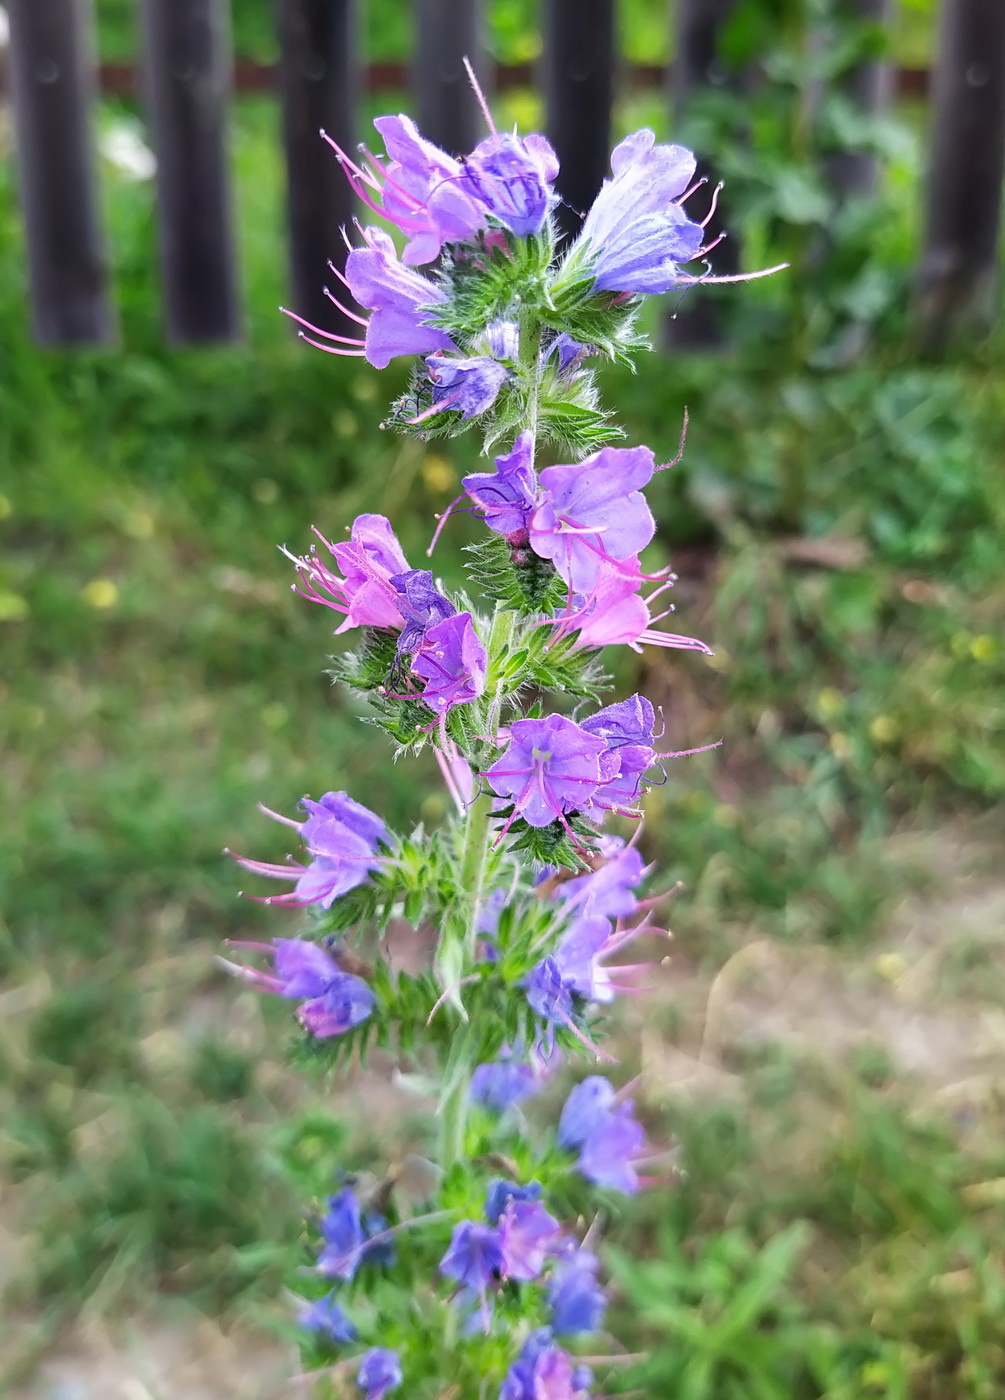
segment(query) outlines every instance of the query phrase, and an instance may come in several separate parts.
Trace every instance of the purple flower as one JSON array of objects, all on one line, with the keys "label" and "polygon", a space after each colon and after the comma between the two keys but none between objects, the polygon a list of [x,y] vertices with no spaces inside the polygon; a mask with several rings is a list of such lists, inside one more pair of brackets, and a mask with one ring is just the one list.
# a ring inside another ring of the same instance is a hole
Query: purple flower
[{"label": "purple flower", "polygon": [[596,1332],[602,1324],[607,1302],[606,1295],[597,1282],[599,1261],[593,1253],[584,1249],[575,1249],[560,1259],[550,1281],[548,1300],[552,1310],[552,1328],[560,1335]]},{"label": "purple flower", "polygon": [[472,702],[484,692],[487,672],[487,654],[475,631],[470,613],[465,612],[448,617],[427,629],[422,645],[413,658],[412,670],[425,680],[422,693],[426,703],[436,712],[444,712],[453,705]]},{"label": "purple flower", "polygon": [[558,378],[564,378],[574,373],[584,359],[594,353],[593,347],[576,341],[564,331],[555,336],[544,352],[544,359],[557,359]]},{"label": "purple flower", "polygon": [[354,975],[343,974],[321,995],[302,1004],[296,1012],[297,1018],[306,1030],[319,1039],[328,1038],[342,1034],[369,1017],[377,1000],[367,983]]},{"label": "purple flower", "polygon": [[436,260],[444,243],[468,240],[484,226],[484,211],[463,185],[461,163],[421,136],[413,121],[405,115],[388,115],[376,118],[374,124],[384,140],[391,163],[384,168],[373,162],[367,173],[381,198],[379,205],[361,187],[358,191],[373,207],[405,232],[409,239],[403,260],[410,265],[419,265]]},{"label": "purple flower", "polygon": [[352,1342],[358,1335],[356,1328],[336,1301],[334,1293],[330,1293],[319,1299],[303,1307],[297,1317],[299,1325],[309,1330],[325,1334],[332,1342],[344,1345]]},{"label": "purple flower", "polygon": [[571,1091],[560,1118],[558,1136],[560,1146],[569,1150],[580,1149],[576,1167],[580,1173],[595,1184],[631,1194],[638,1190],[639,1180],[633,1164],[647,1150],[644,1130],[634,1117],[633,1104],[629,1099],[617,1106],[615,1092],[609,1082],[601,1076],[592,1076],[585,1079]]},{"label": "purple flower", "polygon": [[560,1146],[570,1150],[581,1146],[594,1131],[606,1121],[614,1105],[615,1091],[609,1081],[601,1076],[589,1076],[576,1085],[569,1093],[560,1118],[558,1129],[558,1141]]},{"label": "purple flower", "polygon": [[381,1216],[372,1215],[363,1221],[358,1200],[351,1187],[345,1187],[342,1191],[329,1199],[327,1211],[320,1223],[321,1233],[325,1243],[317,1262],[318,1272],[327,1277],[334,1277],[347,1281],[353,1278],[361,1262],[367,1258],[376,1263],[389,1263],[392,1257],[383,1240],[372,1241],[371,1237],[382,1233],[385,1223]]},{"label": "purple flower", "polygon": [[548,956],[534,967],[523,982],[530,1008],[550,1026],[557,1021],[567,1025],[571,1019],[572,1005],[570,992],[564,981],[557,960]]},{"label": "purple flower", "polygon": [[372,1348],[363,1357],[357,1373],[357,1386],[365,1392],[365,1400],[380,1400],[391,1390],[401,1386],[403,1376],[397,1352],[386,1348]]},{"label": "purple flower", "polygon": [[578,1400],[586,1395],[593,1378],[588,1367],[574,1365],[567,1352],[553,1344],[551,1328],[541,1328],[531,1334],[524,1346],[518,1359],[511,1366],[500,1391],[499,1400]]},{"label": "purple flower", "polygon": [[446,356],[438,352],[426,358],[426,364],[433,387],[433,404],[438,410],[459,412],[464,420],[485,413],[494,403],[502,386],[511,375],[511,371],[494,359],[480,356],[466,358]]},{"label": "purple flower", "polygon": [[273,939],[274,975],[255,973],[259,985],[285,998],[302,1000],[323,995],[330,985],[345,974],[327,949],[307,939]]},{"label": "purple flower", "polygon": [[596,1185],[630,1194],[638,1190],[639,1178],[633,1163],[646,1152],[645,1131],[635,1118],[631,1102],[627,1101],[615,1109],[587,1138],[583,1144],[577,1163],[577,1170]]},{"label": "purple flower", "polygon": [[692,153],[680,146],[656,145],[653,132],[644,128],[622,141],[614,150],[611,162],[613,179],[606,180],[585,220],[576,248],[589,260],[597,290],[633,293],[661,293],[670,289],[678,282],[678,265],[692,260],[702,248],[704,229],[687,218],[679,204],[692,180],[696,164]]},{"label": "purple flower", "polygon": [[510,727],[510,742],[504,754],[484,775],[497,795],[511,798],[514,805],[513,819],[520,815],[530,826],[543,827],[573,811],[588,807],[599,786],[617,774],[619,764],[607,762],[605,741],[586,733],[574,722],[562,716],[552,715],[542,719],[516,720]]},{"label": "purple flower", "polygon": [[416,651],[423,645],[427,629],[439,622],[456,615],[456,610],[451,602],[434,588],[431,570],[409,570],[392,577],[390,582],[398,597],[398,605],[404,620],[403,630],[398,640],[397,648],[399,655]]},{"label": "purple flower", "polygon": [[485,1204],[485,1216],[491,1225],[497,1226],[501,1216],[512,1201],[524,1202],[535,1201],[540,1197],[542,1188],[539,1182],[531,1182],[524,1186],[502,1178],[494,1178],[488,1187]]},{"label": "purple flower", "polygon": [[391,359],[397,356],[456,349],[449,335],[428,323],[435,307],[445,300],[445,293],[433,283],[399,262],[393,242],[387,233],[375,227],[362,229],[365,246],[351,250],[346,262],[345,279],[359,305],[373,311],[366,328],[365,353],[368,362],[376,368],[386,368]]},{"label": "purple flower", "polygon": [[499,1220],[498,1230],[503,1259],[501,1271],[504,1277],[520,1282],[527,1282],[539,1277],[548,1254],[554,1250],[561,1235],[561,1226],[538,1202],[511,1198]]},{"label": "purple flower", "polygon": [[463,163],[463,187],[485,211],[514,234],[525,237],[540,230],[554,201],[551,185],[558,173],[558,162],[551,144],[542,136],[534,134],[522,139],[511,133],[494,133],[480,142]]},{"label": "purple flower", "polygon": [[589,593],[597,582],[602,560],[624,561],[637,555],[652,539],[656,524],[640,489],[650,481],[656,466],[651,449],[642,446],[628,449],[605,447],[578,465],[547,467],[540,475],[542,496],[530,522],[530,543],[535,553],[550,560],[574,593]]},{"label": "purple flower", "polygon": [[463,1290],[483,1295],[489,1283],[501,1273],[503,1266],[503,1252],[498,1230],[476,1221],[465,1220],[454,1228],[448,1250],[439,1266],[440,1273],[455,1280]]},{"label": "purple flower", "polygon": [[319,1039],[343,1033],[369,1016],[376,1002],[375,996],[367,984],[358,977],[343,972],[336,960],[324,949],[305,939],[277,940],[272,945],[238,944],[271,953],[274,959],[274,972],[270,974],[255,968],[224,962],[226,969],[260,989],[302,1002],[296,1013],[301,1024]]},{"label": "purple flower", "polygon": [[345,615],[345,620],[336,630],[336,635],[359,626],[399,628],[403,623],[398,604],[398,595],[390,582],[391,577],[408,571],[409,566],[389,521],[382,515],[362,514],[354,520],[349,541],[332,544],[316,531],[321,542],[333,556],[344,577],[332,571],[317,555],[317,547],[313,546],[310,555],[303,557],[287,555],[297,568],[302,586],[298,591],[305,597]]},{"label": "purple flower", "polygon": [[596,916],[584,916],[575,920],[560,941],[553,957],[562,976],[563,984],[591,1002],[610,1002],[614,996],[607,974],[598,961],[612,938],[612,928],[608,918]]},{"label": "purple flower", "polygon": [[378,846],[388,840],[387,828],[381,819],[343,792],[330,792],[317,802],[305,797],[301,804],[309,813],[308,818],[300,823],[267,811],[269,815],[297,829],[312,859],[307,867],[292,862],[288,865],[271,864],[236,856],[237,863],[250,871],[277,879],[296,880],[295,889],[287,894],[269,897],[265,902],[300,906],[316,903],[327,909],[335,899],[366,881],[369,872],[380,867],[382,860],[377,854]]},{"label": "purple flower", "polygon": [[610,754],[618,756],[619,772],[600,788],[594,800],[597,806],[609,809],[632,809],[640,799],[643,774],[655,763],[656,753],[652,745],[655,717],[652,705],[646,698],[637,695],[604,708],[580,723],[584,731],[604,739]]},{"label": "purple flower", "polygon": [[584,914],[614,919],[629,917],[638,907],[634,892],[645,876],[645,864],[637,848],[626,844],[621,837],[607,835],[600,838],[600,851],[605,860],[594,871],[566,882],[561,889],[563,900],[570,905],[582,908]]},{"label": "purple flower", "polygon": [[495,360],[514,363],[519,360],[519,327],[516,321],[501,320],[491,322],[473,342],[474,348],[487,354]]},{"label": "purple flower", "polygon": [[484,513],[484,520],[489,529],[505,536],[513,545],[527,542],[529,523],[537,501],[538,485],[533,465],[534,439],[532,432],[524,431],[518,438],[511,452],[496,458],[496,470],[491,473],[476,473],[463,477],[462,483],[469,497]]},{"label": "purple flower", "polygon": [[639,592],[643,577],[638,556],[634,555],[622,560],[599,558],[597,579],[587,594],[573,594],[566,608],[553,619],[557,637],[564,637],[578,630],[575,647],[596,647],[625,644],[640,652],[643,643],[667,648],[697,650],[711,656],[710,649],[697,639],[653,630],[652,624],[667,613],[651,618],[648,604],[673,581],[667,581],[646,599]]},{"label": "purple flower", "polygon": [[479,1064],[472,1075],[470,1094],[474,1100],[501,1113],[537,1091],[538,1077],[531,1065],[512,1058]]}]

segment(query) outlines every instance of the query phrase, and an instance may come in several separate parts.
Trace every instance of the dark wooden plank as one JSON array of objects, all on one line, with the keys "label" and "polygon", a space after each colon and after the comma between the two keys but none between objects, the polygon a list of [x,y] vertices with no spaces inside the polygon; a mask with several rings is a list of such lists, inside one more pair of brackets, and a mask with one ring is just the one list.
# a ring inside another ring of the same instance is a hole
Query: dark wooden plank
[{"label": "dark wooden plank", "polygon": [[356,200],[331,148],[320,134],[322,128],[346,152],[353,154],[358,86],[356,55],[356,17],[354,0],[277,0],[281,56],[279,72],[285,153],[288,176],[287,207],[293,309],[314,325],[341,334],[359,334],[359,327],[342,317],[324,295],[324,286],[333,279],[327,265],[330,259],[343,268],[347,252],[341,229],[350,227]]},{"label": "dark wooden plank", "polygon": [[472,63],[484,93],[487,86],[487,71],[483,43],[483,0],[414,0],[415,37],[412,84],[417,100],[418,124],[425,137],[452,154],[465,155],[488,132],[464,65],[465,57]]},{"label": "dark wooden plank", "polygon": [[92,44],[92,18],[89,0],[9,0],[10,68],[21,200],[26,228],[33,330],[37,341],[46,346],[105,344],[115,339],[115,323],[109,297],[107,264],[100,214],[90,120],[96,84]]},{"label": "dark wooden plank", "polygon": [[[278,82],[276,65],[237,56],[234,62],[234,87],[238,93],[260,93],[274,91]],[[404,63],[381,61],[362,66],[365,90],[373,92],[386,91],[400,92],[406,88],[410,80],[408,68]],[[101,92],[116,96],[133,96],[139,91],[139,79],[135,64],[107,62],[99,65]],[[669,78],[667,65],[621,62],[620,71],[625,88],[631,91],[663,87]],[[490,66],[486,74],[496,91],[534,87],[534,72],[531,64],[500,64]],[[894,68],[893,79],[897,96],[924,99],[929,92],[929,74],[927,69]],[[0,97],[5,93],[3,68],[0,64]]]},{"label": "dark wooden plank", "polygon": [[924,241],[918,281],[917,311],[923,340],[930,349],[941,349],[954,335],[989,328],[996,310],[1003,173],[1005,169],[1005,4],[1000,0],[942,0],[930,119],[930,163],[926,192]]},{"label": "dark wooden plank", "polygon": [[[725,67],[720,58],[720,40],[738,0],[677,0],[676,13],[675,57],[670,71],[669,94],[675,139],[686,141],[688,112],[694,99],[707,87],[742,86],[743,75]],[[673,348],[718,349],[726,343],[715,293],[693,288],[679,306],[671,306],[665,322],[665,343]],[[733,275],[741,270],[741,242],[738,229],[729,220],[729,192],[719,197],[710,235],[725,229],[728,235],[713,253],[715,275]],[[687,213],[698,222],[707,216],[718,180],[712,152],[698,149],[698,174],[708,182],[688,200]]]},{"label": "dark wooden plank", "polygon": [[167,333],[173,344],[196,344],[236,339],[241,331],[237,271],[228,165],[227,126],[231,71],[228,0],[141,0],[144,53],[144,85],[156,161],[161,263]]},{"label": "dark wooden plank", "polygon": [[562,200],[556,218],[564,235],[575,236],[609,169],[611,142],[611,111],[614,93],[616,64],[614,0],[547,0],[543,63],[547,116],[547,133],[561,162],[556,187]]},{"label": "dark wooden plank", "polygon": [[[865,117],[878,118],[888,109],[893,95],[896,75],[886,45],[880,43],[874,56],[863,59],[841,76],[839,90]],[[871,197],[876,192],[880,170],[879,159],[873,151],[834,151],[824,161],[824,175],[839,204],[851,198]],[[878,37],[890,33],[896,0],[843,0],[841,12],[845,20],[871,31]]]}]

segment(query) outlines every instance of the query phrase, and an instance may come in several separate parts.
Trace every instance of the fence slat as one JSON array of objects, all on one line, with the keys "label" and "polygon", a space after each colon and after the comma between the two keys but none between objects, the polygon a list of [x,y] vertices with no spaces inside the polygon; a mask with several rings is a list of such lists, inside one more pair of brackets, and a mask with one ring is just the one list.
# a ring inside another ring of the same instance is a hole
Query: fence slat
[{"label": "fence slat", "polygon": [[483,0],[415,0],[414,11],[416,28],[412,84],[417,98],[418,124],[426,138],[455,155],[466,154],[486,133],[484,121],[463,65],[465,56],[472,63],[483,89],[487,87],[483,35]]},{"label": "fence slat", "polygon": [[115,341],[115,321],[109,298],[107,263],[98,202],[90,119],[97,85],[92,46],[92,16],[89,0],[10,0],[10,64],[20,188],[26,231],[33,329],[36,340],[46,346],[105,344]]},{"label": "fence slat", "polygon": [[227,154],[227,119],[231,67],[227,0],[141,0],[144,47],[144,88],[156,158],[161,264],[168,338],[177,345],[233,340],[240,335],[240,313]]},{"label": "fence slat", "polygon": [[281,60],[279,74],[288,185],[287,201],[293,309],[315,325],[342,334],[359,334],[359,327],[341,316],[324,296],[323,287],[332,280],[328,260],[343,268],[347,253],[341,230],[350,226],[355,207],[352,192],[329,145],[319,135],[323,128],[341,148],[353,155],[358,87],[356,55],[356,17],[354,0],[279,0],[278,11]]},{"label": "fence slat", "polygon": [[558,210],[558,224],[566,237],[576,234],[608,171],[611,145],[611,119],[616,61],[614,14],[614,0],[547,0],[543,67],[547,112],[547,132],[561,162],[556,187],[563,201]]},{"label": "fence slat", "polygon": [[[853,66],[839,81],[839,90],[865,117],[877,117],[889,107],[895,84],[895,69],[888,55],[862,60]],[[827,182],[839,202],[858,197],[870,197],[876,192],[881,164],[876,154],[869,151],[840,151],[829,155],[823,165]],[[858,25],[866,25],[888,32],[894,16],[895,0],[844,0],[843,14]]]},{"label": "fence slat", "polygon": [[931,157],[926,194],[925,231],[918,283],[917,310],[923,339],[930,349],[940,349],[955,333],[987,328],[994,316],[998,267],[1003,173],[1005,169],[1005,4],[1000,0],[942,0],[930,117]]},{"label": "fence slat", "polygon": [[[677,0],[675,56],[670,72],[669,92],[674,132],[685,126],[680,138],[686,139],[686,123],[689,110],[695,98],[710,87],[740,86],[743,77],[722,67],[719,57],[721,36],[738,0]],[[715,349],[725,344],[715,294],[690,292],[679,309],[670,309],[664,326],[667,345],[676,348]],[[725,228],[728,236],[713,252],[715,274],[732,276],[741,269],[741,240],[729,217],[729,196],[727,191],[719,200],[710,234]],[[697,222],[706,217],[718,178],[708,152],[697,150],[698,172],[708,183],[688,200],[687,212]]]}]

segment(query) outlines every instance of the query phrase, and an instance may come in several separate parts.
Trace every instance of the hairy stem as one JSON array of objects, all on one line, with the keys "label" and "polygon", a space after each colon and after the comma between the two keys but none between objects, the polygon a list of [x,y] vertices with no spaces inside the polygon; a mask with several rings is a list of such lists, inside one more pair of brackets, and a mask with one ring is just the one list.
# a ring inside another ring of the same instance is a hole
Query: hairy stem
[{"label": "hairy stem", "polygon": [[468,1112],[471,1071],[466,1062],[468,1057],[466,1051],[451,1054],[445,1073],[438,1110],[440,1133],[440,1166],[446,1172],[456,1163],[465,1159],[465,1134]]}]

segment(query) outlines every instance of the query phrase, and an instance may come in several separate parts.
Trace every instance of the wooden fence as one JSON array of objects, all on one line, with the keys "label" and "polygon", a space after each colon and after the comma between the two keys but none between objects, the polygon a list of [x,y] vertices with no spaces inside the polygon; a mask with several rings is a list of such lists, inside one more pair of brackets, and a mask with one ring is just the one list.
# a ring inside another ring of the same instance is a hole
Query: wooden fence
[{"label": "wooden fence", "polygon": [[[100,69],[95,61],[90,0],[8,0],[10,24],[9,72],[34,334],[44,346],[107,345],[117,338],[91,133],[92,113],[101,82],[120,91],[136,82],[143,98],[156,157],[161,269],[167,335],[174,344],[200,344],[240,337],[241,315],[227,151],[227,124],[234,79],[226,0],[138,0],[143,44],[139,70]],[[918,310],[927,340],[938,345],[959,328],[989,322],[996,292],[1005,143],[1005,0],[942,0],[939,45],[931,82],[931,157],[925,196],[925,231],[918,261]],[[625,70],[617,54],[615,0],[542,0],[543,55],[537,74],[488,64],[483,41],[482,0],[412,0],[416,43],[408,77],[420,126],[430,139],[459,154],[479,138],[479,118],[461,61],[470,55],[488,87],[537,78],[544,88],[547,131],[560,157],[559,191],[567,229],[591,202],[608,168],[613,100]],[[275,70],[237,65],[245,80],[274,86],[281,103],[286,164],[291,296],[299,312],[330,326],[332,308],[321,295],[327,260],[345,253],[340,230],[354,214],[350,193],[317,133],[323,126],[345,149],[353,148],[362,82],[397,85],[405,75],[393,65],[363,67],[359,51],[356,0],[276,0],[280,60]],[[717,40],[736,0],[677,0],[674,71],[634,68],[632,81],[666,83],[668,99],[679,114],[702,84],[723,79],[716,69]],[[881,107],[892,74],[879,59],[862,64],[845,79],[846,94],[867,111]],[[866,192],[876,184],[876,162],[865,155],[835,161],[830,177],[838,193]],[[843,0],[852,17],[878,25],[889,24],[893,0]],[[901,82],[917,89],[918,76],[901,75]]]}]

